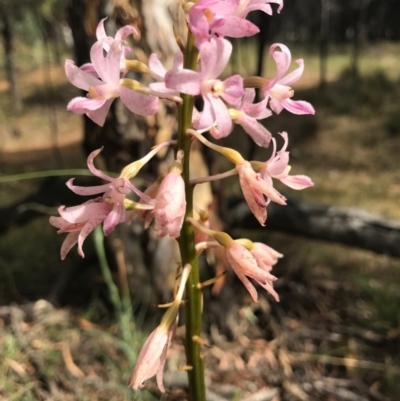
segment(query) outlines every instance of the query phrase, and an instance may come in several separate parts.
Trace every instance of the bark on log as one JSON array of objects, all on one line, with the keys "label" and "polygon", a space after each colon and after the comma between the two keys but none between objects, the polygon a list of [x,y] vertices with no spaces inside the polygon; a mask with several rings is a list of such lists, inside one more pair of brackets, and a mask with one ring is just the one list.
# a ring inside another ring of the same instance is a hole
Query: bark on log
[{"label": "bark on log", "polygon": [[[267,229],[281,231],[302,236],[331,242],[335,242],[394,257],[400,257],[400,221],[389,220],[378,215],[354,208],[346,208],[317,204],[297,199],[289,198],[287,206],[282,206],[271,203],[268,207]],[[241,201],[230,209],[228,216],[230,229],[236,228],[251,229],[263,229],[252,215],[245,202]]]}]

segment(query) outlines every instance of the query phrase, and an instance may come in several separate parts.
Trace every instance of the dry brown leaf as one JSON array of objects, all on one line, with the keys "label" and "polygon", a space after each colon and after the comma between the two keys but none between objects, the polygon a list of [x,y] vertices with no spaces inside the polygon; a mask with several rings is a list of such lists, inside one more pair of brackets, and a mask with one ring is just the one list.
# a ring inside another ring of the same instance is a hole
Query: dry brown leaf
[{"label": "dry brown leaf", "polygon": [[86,376],[85,375],[81,370],[75,363],[73,360],[70,349],[69,345],[67,342],[63,342],[62,345],[61,350],[62,348],[62,354],[65,365],[67,369],[73,376],[77,378],[82,379]]}]

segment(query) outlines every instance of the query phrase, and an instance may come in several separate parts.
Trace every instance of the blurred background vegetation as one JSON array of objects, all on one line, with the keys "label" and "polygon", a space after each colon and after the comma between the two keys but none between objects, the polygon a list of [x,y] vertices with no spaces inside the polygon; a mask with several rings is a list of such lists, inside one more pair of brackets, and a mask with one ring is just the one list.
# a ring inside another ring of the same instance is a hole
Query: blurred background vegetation
[{"label": "blurred background vegetation", "polygon": [[[204,338],[215,347],[205,350],[209,400],[400,400],[400,269],[398,240],[400,231],[400,159],[400,2],[395,0],[287,0],[280,15],[251,14],[251,19],[260,26],[260,37],[235,41],[235,52],[226,72],[273,77],[276,68],[267,51],[272,43],[284,43],[291,48],[293,59],[305,59],[305,73],[295,88],[295,98],[312,102],[317,111],[316,116],[293,116],[285,111],[264,122],[273,135],[284,130],[290,133],[292,174],[306,174],[313,178],[316,187],[296,194],[278,186],[296,205],[303,205],[311,216],[302,230],[272,222],[263,229],[254,229],[251,216],[243,224],[230,224],[232,198],[240,194],[235,177],[212,189],[222,207],[214,212],[228,222],[224,226],[236,236],[264,241],[286,255],[274,269],[281,301],[279,305],[262,293],[259,304],[253,304],[240,284],[229,273],[219,294],[206,290]],[[147,332],[156,326],[160,313],[154,305],[170,301],[173,279],[170,266],[161,262],[170,243],[155,244],[151,234],[143,232],[140,223],[118,229],[103,245],[101,234],[85,243],[86,258],[82,261],[74,250],[62,264],[58,256],[62,239],[48,223],[49,215],[56,214],[57,206],[80,203],[64,187],[68,176],[29,179],[13,175],[58,169],[85,169],[87,153],[105,144],[103,167],[116,172],[126,163],[144,154],[152,144],[175,133],[174,109],[166,106],[155,119],[130,116],[116,103],[103,130],[86,119],[66,112],[67,101],[80,94],[66,79],[63,66],[65,58],[73,58],[79,65],[86,62],[98,21],[108,15],[107,28],[110,33],[123,24],[132,23],[141,30],[141,38],[133,43],[134,56],[141,59],[155,50],[168,64],[173,50],[171,23],[179,25],[178,1],[80,0],[0,0],[0,27],[2,46],[0,79],[0,400],[152,400],[161,398],[153,383],[148,383],[146,390],[135,394],[124,386]],[[170,354],[166,384],[170,391],[160,399],[185,399],[185,375],[176,368],[185,364],[180,330]],[[373,234],[369,246],[333,234],[337,206],[347,217],[339,221],[339,228],[351,226],[353,213],[368,213],[365,218]],[[239,128],[224,142],[262,161],[269,157],[270,150],[256,151]],[[157,160],[143,171],[142,185],[152,181],[165,160]],[[374,227],[388,232],[391,246],[385,247],[385,238],[373,238]],[[333,231],[313,232],[314,224],[327,220]],[[213,160],[210,169],[224,168],[223,161]],[[92,178],[81,176],[77,182],[91,186]],[[312,214],[315,205],[327,205],[319,215]],[[205,267],[205,277],[213,276],[214,269]]]}]

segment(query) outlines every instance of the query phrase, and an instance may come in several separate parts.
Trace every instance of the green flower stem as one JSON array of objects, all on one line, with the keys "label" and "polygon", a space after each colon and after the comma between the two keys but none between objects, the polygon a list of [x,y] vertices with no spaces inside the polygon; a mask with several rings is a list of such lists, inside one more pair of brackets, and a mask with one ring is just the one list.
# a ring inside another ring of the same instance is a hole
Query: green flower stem
[{"label": "green flower stem", "polygon": [[[94,231],[94,240],[96,252],[99,260],[99,263],[103,278],[108,288],[110,299],[115,309],[122,338],[128,344],[132,344],[133,340],[132,336],[132,332],[129,325],[132,314],[132,308],[129,300],[121,298],[117,287],[113,280],[106,256],[104,245],[104,237],[102,229],[98,225]],[[128,356],[132,364],[135,356],[133,352],[129,352]],[[130,295],[125,295],[125,297]]]},{"label": "green flower stem", "polygon": [[[54,176],[89,176],[93,177],[93,174],[89,170],[85,169],[56,169],[58,170],[37,171],[17,174],[2,176],[0,178],[0,183],[5,183],[15,181],[19,181],[29,179],[33,179],[49,177]],[[104,171],[104,173],[116,178],[118,174]]]},{"label": "green flower stem", "polygon": [[[191,126],[192,115],[194,103],[194,97],[185,94],[181,94],[183,101],[179,107],[178,118],[179,125],[178,130],[178,148],[184,150],[183,169],[182,175],[185,182],[187,207],[184,222],[179,239],[179,243],[182,261],[182,265],[189,263],[192,267],[186,286],[185,321],[186,319],[186,350],[187,364],[192,369],[188,370],[190,401],[205,401],[204,365],[199,342],[194,341],[194,338],[200,337],[202,324],[202,292],[198,285],[199,283],[199,267],[196,249],[195,248],[193,227],[185,221],[186,219],[193,216],[193,187],[190,183],[190,175],[189,170],[191,138],[186,132]],[[197,65],[198,52],[194,45],[194,36],[189,32],[184,57],[184,68],[195,70]]]}]

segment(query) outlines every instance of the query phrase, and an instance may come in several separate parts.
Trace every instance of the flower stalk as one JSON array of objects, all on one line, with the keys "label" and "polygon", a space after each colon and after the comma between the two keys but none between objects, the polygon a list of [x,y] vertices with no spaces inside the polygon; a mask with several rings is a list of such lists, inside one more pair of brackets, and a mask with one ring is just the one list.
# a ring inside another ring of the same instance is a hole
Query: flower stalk
[{"label": "flower stalk", "polygon": [[[190,182],[190,158],[191,136],[187,134],[187,130],[191,128],[194,103],[194,97],[186,94],[180,94],[183,101],[178,108],[178,148],[184,150],[184,156],[182,164],[182,174],[185,184],[186,200],[187,204],[185,218],[179,239],[179,244],[181,256],[182,264],[190,264],[192,268],[186,286],[185,318],[186,322],[186,351],[187,365],[191,367],[188,371],[190,401],[205,401],[204,365],[201,353],[201,344],[193,340],[201,335],[202,319],[202,292],[199,286],[200,282],[199,267],[197,254],[194,242],[194,233],[193,226],[187,223],[186,219],[193,216],[193,187]],[[184,56],[184,68],[195,70],[197,65],[198,51],[194,45],[195,38],[189,31]]]}]

